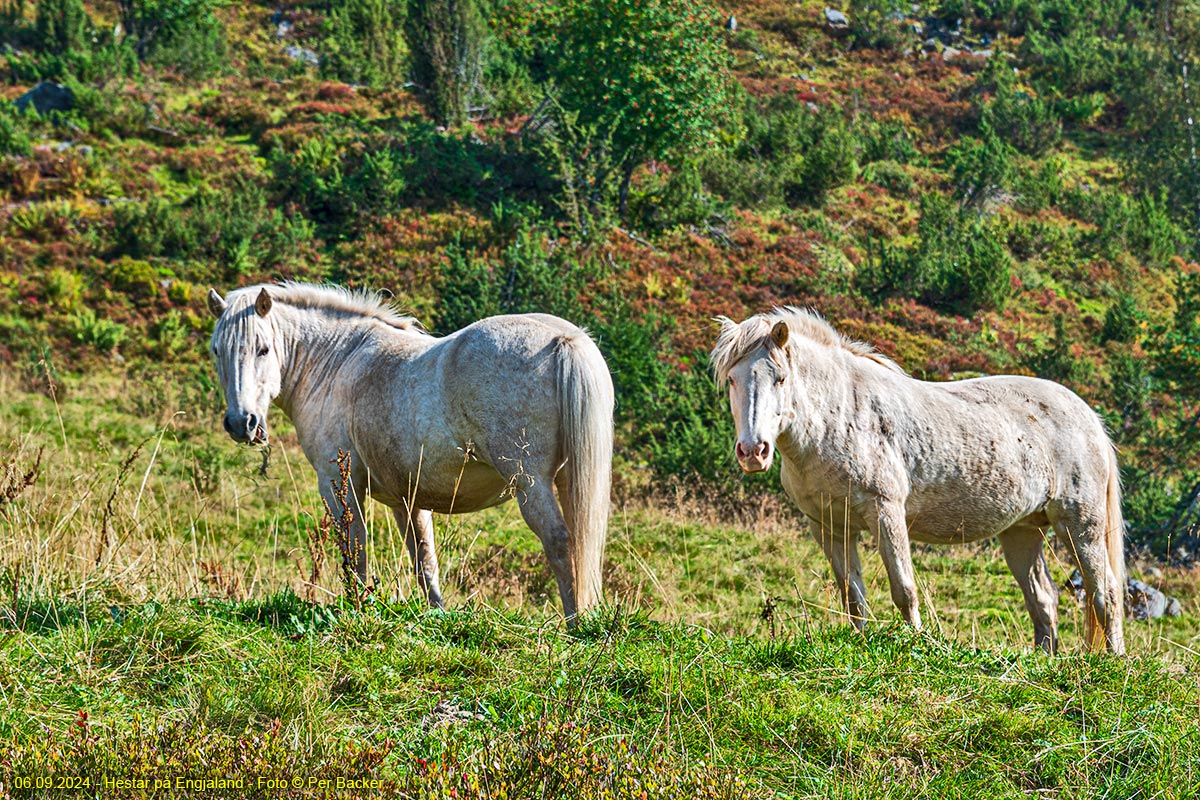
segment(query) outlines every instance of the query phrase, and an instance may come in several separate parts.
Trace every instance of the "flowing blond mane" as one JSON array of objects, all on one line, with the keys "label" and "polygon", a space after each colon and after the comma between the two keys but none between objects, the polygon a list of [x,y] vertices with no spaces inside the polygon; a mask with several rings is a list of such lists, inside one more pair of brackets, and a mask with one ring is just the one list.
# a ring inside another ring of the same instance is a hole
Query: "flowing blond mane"
[{"label": "flowing blond mane", "polygon": [[774,309],[768,313],[756,315],[739,324],[725,317],[718,317],[722,329],[711,355],[712,367],[719,381],[724,382],[733,367],[765,344],[775,323],[785,320],[792,335],[801,335],[814,342],[846,351],[857,357],[865,358],[900,374],[907,374],[901,367],[868,344],[850,339],[841,334],[815,312],[791,306]]},{"label": "flowing blond mane", "polygon": [[413,332],[426,333],[425,329],[415,318],[400,311],[381,292],[363,289],[353,289],[332,285],[311,284],[292,281],[281,281],[274,284],[248,287],[235,293],[251,293],[255,297],[262,288],[269,290],[272,300],[298,308],[323,309],[341,313],[372,318],[392,327]]}]

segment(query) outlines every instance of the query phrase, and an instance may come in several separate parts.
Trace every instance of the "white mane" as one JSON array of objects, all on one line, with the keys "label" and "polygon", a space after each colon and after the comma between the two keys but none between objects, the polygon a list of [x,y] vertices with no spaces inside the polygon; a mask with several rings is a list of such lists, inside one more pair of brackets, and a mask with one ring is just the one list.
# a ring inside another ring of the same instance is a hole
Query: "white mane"
[{"label": "white mane", "polygon": [[292,281],[281,281],[277,283],[243,288],[230,293],[230,302],[238,295],[245,294],[250,296],[250,303],[262,288],[267,288],[273,301],[299,308],[309,308],[324,309],[339,313],[372,318],[399,329],[413,332],[426,333],[425,329],[415,318],[400,311],[380,292],[363,289],[349,289],[341,286],[310,284]]},{"label": "white mane", "polygon": [[785,306],[764,314],[755,315],[739,324],[725,317],[718,317],[722,329],[711,355],[713,369],[721,383],[727,379],[729,371],[738,363],[765,344],[775,322],[786,321],[791,335],[801,335],[813,342],[844,350],[855,356],[865,358],[900,374],[907,374],[901,367],[868,344],[850,339],[841,334],[815,312],[791,306]]}]

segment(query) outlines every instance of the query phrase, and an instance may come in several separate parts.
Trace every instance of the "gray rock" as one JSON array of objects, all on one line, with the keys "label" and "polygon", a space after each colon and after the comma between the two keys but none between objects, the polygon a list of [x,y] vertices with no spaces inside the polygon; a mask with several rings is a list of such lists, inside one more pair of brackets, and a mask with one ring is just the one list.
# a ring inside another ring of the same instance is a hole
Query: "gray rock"
[{"label": "gray rock", "polygon": [[[1177,598],[1168,597],[1159,590],[1137,579],[1129,578],[1126,584],[1126,600],[1125,609],[1126,615],[1136,620],[1147,620],[1158,619],[1164,616],[1181,616],[1183,607]],[[1077,568],[1071,574],[1065,586],[1067,590],[1072,592],[1081,604],[1086,601],[1082,577]]]},{"label": "gray rock", "polygon": [[1128,615],[1137,620],[1160,619],[1166,612],[1168,601],[1167,597],[1158,590],[1136,579],[1130,579],[1127,583],[1127,589]]},{"label": "gray rock", "polygon": [[24,112],[27,107],[31,105],[41,116],[53,111],[68,111],[74,106],[75,98],[74,92],[69,88],[61,84],[50,82],[41,82],[16,100],[15,105],[18,110]]},{"label": "gray rock", "polygon": [[738,28],[738,24],[735,15],[731,14],[728,19],[726,25],[727,30],[731,32],[736,32]]},{"label": "gray rock", "polygon": [[962,54],[963,51],[956,48],[947,46],[942,51],[943,59],[948,61]]},{"label": "gray rock", "polygon": [[277,39],[284,39],[290,34],[294,26],[292,22],[285,20],[278,23],[275,34]]},{"label": "gray rock", "polygon": [[824,16],[827,23],[830,27],[837,28],[849,28],[849,21],[846,15],[842,12],[827,6],[824,10]]},{"label": "gray rock", "polygon": [[295,45],[289,45],[284,50],[285,54],[294,60],[303,61],[308,64],[315,67],[320,65],[321,61],[320,56],[313,50]]}]

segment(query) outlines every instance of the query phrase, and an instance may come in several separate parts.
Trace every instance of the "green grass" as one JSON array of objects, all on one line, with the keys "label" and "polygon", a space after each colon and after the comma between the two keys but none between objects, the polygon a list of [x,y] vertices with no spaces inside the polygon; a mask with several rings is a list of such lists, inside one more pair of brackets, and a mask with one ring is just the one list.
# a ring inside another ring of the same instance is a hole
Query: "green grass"
[{"label": "green grass", "polygon": [[[1082,655],[1079,611],[1068,595],[1059,600],[1064,654],[1054,659],[1030,651],[1031,629],[1016,586],[995,543],[914,553],[928,630],[918,634],[897,623],[878,556],[865,545],[866,582],[875,617],[864,636],[843,624],[827,565],[793,515],[774,497],[758,501],[735,522],[683,493],[656,501],[622,502],[613,518],[606,573],[610,605],[569,633],[562,622],[549,569],[514,506],[436,521],[449,613],[429,613],[418,599],[391,515],[369,506],[376,593],[361,612],[337,602],[337,576],[331,567],[310,587],[307,539],[319,507],[312,473],[280,418],[267,478],[258,453],[230,444],[219,429],[220,403],[190,381],[149,374],[131,382],[108,377],[69,381],[58,403],[0,376],[0,437],[10,471],[23,474],[44,447],[41,475],[0,512],[0,796],[62,796],[36,787],[38,776],[203,779],[237,774],[251,783],[218,796],[295,797],[352,776],[383,782],[368,791],[410,797],[716,797],[1143,797],[1186,798],[1200,785],[1195,743],[1200,738],[1199,637],[1194,573],[1169,570],[1161,581],[1186,604],[1184,618],[1128,625],[1129,659]],[[164,790],[84,786],[79,796],[169,796]],[[298,790],[269,783],[281,776],[315,782]],[[1069,569],[1054,557],[1051,571],[1060,582]],[[148,386],[163,399],[148,406]]]}]

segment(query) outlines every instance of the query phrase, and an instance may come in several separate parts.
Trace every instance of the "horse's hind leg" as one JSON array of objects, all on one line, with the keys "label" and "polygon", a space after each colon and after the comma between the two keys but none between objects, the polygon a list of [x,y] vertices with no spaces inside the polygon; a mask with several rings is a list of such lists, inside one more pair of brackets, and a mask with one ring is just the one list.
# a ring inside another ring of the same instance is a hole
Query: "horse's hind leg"
[{"label": "horse's hind leg", "polygon": [[393,512],[397,523],[405,532],[405,542],[411,558],[418,583],[425,594],[430,606],[434,608],[444,608],[443,601],[440,590],[439,569],[434,543],[432,513],[428,510],[395,508]]},{"label": "horse's hind leg", "polygon": [[857,531],[850,530],[844,514],[832,513],[825,519],[810,525],[810,529],[829,561],[840,592],[844,609],[855,627],[861,631],[866,622],[868,610],[858,550]]},{"label": "horse's hind leg", "polygon": [[1085,598],[1085,638],[1088,646],[1094,653],[1107,648],[1111,653],[1124,654],[1122,609],[1124,587],[1110,565],[1106,532],[1106,520],[1076,506],[1059,509],[1052,517],[1054,528],[1064,538],[1080,570],[1084,584]]},{"label": "horse's hind leg", "polygon": [[1034,625],[1034,644],[1052,654],[1057,650],[1057,590],[1050,576],[1043,552],[1043,531],[1035,526],[1015,526],[1000,534],[999,538],[1008,567],[1017,580],[1024,595],[1025,605]]},{"label": "horse's hind leg", "polygon": [[549,564],[556,578],[566,618],[570,621],[576,616],[576,607],[574,589],[574,578],[567,525],[549,480],[535,479],[529,487],[517,491],[516,495],[520,510],[525,521],[541,541]]}]

